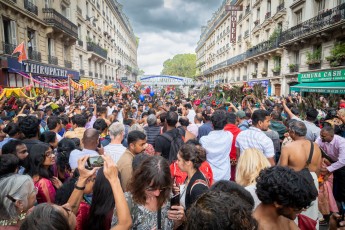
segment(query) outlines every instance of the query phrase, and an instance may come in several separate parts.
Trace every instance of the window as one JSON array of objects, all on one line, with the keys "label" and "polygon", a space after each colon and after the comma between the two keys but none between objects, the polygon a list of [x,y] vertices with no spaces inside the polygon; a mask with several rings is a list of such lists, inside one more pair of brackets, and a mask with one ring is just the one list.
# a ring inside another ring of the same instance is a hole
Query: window
[{"label": "window", "polygon": [[83,56],[81,55],[79,55],[79,63],[80,69],[83,69]]},{"label": "window", "polygon": [[5,44],[11,44],[15,46],[17,45],[17,26],[15,21],[9,20],[4,19],[3,22],[3,36]]},{"label": "window", "polygon": [[338,0],[338,5],[345,3],[345,0]]},{"label": "window", "polygon": [[271,1],[267,1],[267,12],[271,12]]},{"label": "window", "polygon": [[52,6],[51,1],[51,0],[45,0],[45,8],[51,8],[51,4]]},{"label": "window", "polygon": [[36,38],[36,34],[34,30],[30,29],[28,29],[27,32],[27,36],[28,40],[27,44],[29,56],[30,56],[31,53],[32,55],[32,51],[36,51],[37,49]]},{"label": "window", "polygon": [[299,51],[295,51],[294,54],[294,62],[295,64],[299,64],[300,62],[300,55]]},{"label": "window", "polygon": [[268,60],[266,60],[268,59],[264,60],[264,68],[267,72],[268,68]]},{"label": "window", "polygon": [[78,24],[78,38],[79,38],[83,37],[81,35],[81,26],[82,25]]},{"label": "window", "polygon": [[255,63],[254,66],[254,72],[258,72],[258,63]]},{"label": "window", "polygon": [[260,8],[258,8],[257,11],[257,15],[256,19],[259,20],[260,20]]},{"label": "window", "polygon": [[89,12],[89,6],[87,1],[86,4],[86,13],[88,17],[90,17]]},{"label": "window", "polygon": [[301,8],[300,10],[295,12],[295,17],[296,15],[295,19],[296,17],[296,25],[302,23],[303,16],[302,13],[303,13]]},{"label": "window", "polygon": [[54,40],[52,38],[48,38],[48,56],[55,56],[55,47]]},{"label": "window", "polygon": [[323,12],[323,11],[325,8],[325,0],[319,0],[317,3],[317,11],[319,12]]}]

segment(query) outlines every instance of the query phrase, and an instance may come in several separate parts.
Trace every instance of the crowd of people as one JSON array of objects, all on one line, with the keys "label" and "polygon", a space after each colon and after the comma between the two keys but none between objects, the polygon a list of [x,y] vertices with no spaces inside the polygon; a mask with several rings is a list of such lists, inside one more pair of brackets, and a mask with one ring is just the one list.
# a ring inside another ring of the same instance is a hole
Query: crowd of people
[{"label": "crowd of people", "polygon": [[319,229],[319,225],[328,225],[330,230],[345,229],[345,170],[345,101],[339,101],[337,108],[324,108],[327,114],[314,108],[306,108],[305,114],[297,105],[304,99],[298,97],[278,98],[272,101],[260,101],[257,107],[248,102],[236,106],[230,102],[218,105],[202,99],[151,97],[137,99],[128,94],[91,95],[74,98],[72,102],[51,93],[32,100],[18,98],[3,98],[0,102],[0,230],[63,229],[73,230],[112,229],[165,229],[218,229]]}]

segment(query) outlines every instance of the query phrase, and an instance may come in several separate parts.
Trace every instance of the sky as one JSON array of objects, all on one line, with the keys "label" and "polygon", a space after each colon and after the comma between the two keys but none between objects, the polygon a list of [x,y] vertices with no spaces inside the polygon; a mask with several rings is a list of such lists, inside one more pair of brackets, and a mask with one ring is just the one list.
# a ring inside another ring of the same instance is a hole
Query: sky
[{"label": "sky", "polygon": [[123,6],[124,13],[128,16],[136,36],[139,37],[138,58],[138,64],[139,68],[145,71],[145,74],[160,74],[163,68],[163,62],[177,54],[186,53],[195,53],[195,49],[201,33],[201,26],[206,25],[208,20],[211,19],[213,13],[220,7],[223,0],[118,0]]}]

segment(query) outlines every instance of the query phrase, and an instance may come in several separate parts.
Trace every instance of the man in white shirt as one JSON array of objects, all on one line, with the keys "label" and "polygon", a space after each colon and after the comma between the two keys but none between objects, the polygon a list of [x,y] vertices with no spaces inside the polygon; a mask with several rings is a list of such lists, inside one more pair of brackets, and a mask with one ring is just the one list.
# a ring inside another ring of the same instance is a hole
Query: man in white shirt
[{"label": "man in white shirt", "polygon": [[104,150],[103,147],[99,148],[97,147],[99,143],[99,133],[96,129],[90,128],[85,131],[82,140],[82,142],[84,146],[83,150],[81,151],[77,149],[72,151],[69,158],[69,164],[72,170],[75,170],[78,166],[78,161],[81,157],[86,156],[90,156],[90,157],[102,155],[104,154]]},{"label": "man in white shirt", "polygon": [[118,122],[114,122],[109,128],[109,133],[111,140],[110,144],[109,144],[106,146],[104,148],[105,155],[109,155],[114,161],[116,164],[120,157],[122,156],[126,149],[121,143],[122,142],[124,137],[125,129],[124,125]]},{"label": "man in white shirt", "polygon": [[184,112],[183,116],[186,116],[191,123],[194,124],[194,119],[196,114],[190,103],[188,103],[184,105]]},{"label": "man in white shirt", "polygon": [[274,156],[275,158],[275,152],[273,142],[263,131],[267,131],[270,124],[270,114],[265,110],[256,110],[252,115],[252,126],[247,130],[240,132],[236,139],[237,157],[246,149],[251,148],[255,148],[259,150],[264,154],[271,164],[272,166],[275,165]]},{"label": "man in white shirt", "polygon": [[200,138],[200,142],[203,147],[206,151],[206,158],[212,169],[214,181],[216,182],[220,180],[230,180],[231,174],[230,158],[229,155],[231,149],[233,138],[233,133],[223,130],[226,124],[226,112],[222,110],[216,110],[212,115],[211,119],[214,129],[207,135]]},{"label": "man in white shirt", "polygon": [[188,131],[195,135],[196,138],[198,135],[198,130],[200,126],[201,126],[203,121],[203,117],[201,113],[197,113],[194,118],[194,123],[191,123],[187,128]]}]

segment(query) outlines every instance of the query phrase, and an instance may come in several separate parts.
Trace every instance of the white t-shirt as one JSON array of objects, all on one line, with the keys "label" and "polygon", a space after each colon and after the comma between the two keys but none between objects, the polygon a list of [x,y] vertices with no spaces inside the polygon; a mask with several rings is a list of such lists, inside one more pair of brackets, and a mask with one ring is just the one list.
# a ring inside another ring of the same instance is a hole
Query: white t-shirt
[{"label": "white t-shirt", "polygon": [[111,144],[111,143],[104,147],[105,156],[106,155],[107,155],[111,157],[114,161],[116,164],[120,157],[122,156],[126,149],[122,144]]}]

